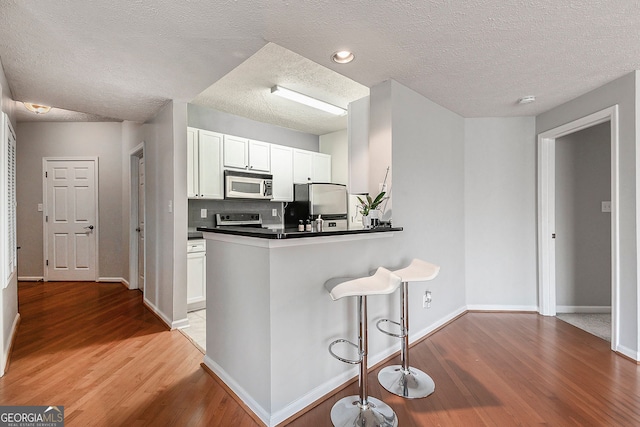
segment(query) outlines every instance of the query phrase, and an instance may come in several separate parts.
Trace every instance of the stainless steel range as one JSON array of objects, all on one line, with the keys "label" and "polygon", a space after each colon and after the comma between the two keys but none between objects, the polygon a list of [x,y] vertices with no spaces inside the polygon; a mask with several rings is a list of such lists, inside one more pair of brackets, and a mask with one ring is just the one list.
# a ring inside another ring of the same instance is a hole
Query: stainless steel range
[{"label": "stainless steel range", "polygon": [[262,228],[262,219],[260,213],[245,213],[237,212],[235,213],[218,213],[215,215],[216,221],[216,226],[221,227],[255,227]]}]

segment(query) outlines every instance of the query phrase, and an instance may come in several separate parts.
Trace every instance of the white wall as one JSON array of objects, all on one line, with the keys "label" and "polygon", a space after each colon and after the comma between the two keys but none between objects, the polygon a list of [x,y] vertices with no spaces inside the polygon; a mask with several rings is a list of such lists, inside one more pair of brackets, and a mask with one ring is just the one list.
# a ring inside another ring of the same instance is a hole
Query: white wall
[{"label": "white wall", "polygon": [[[4,283],[0,283],[0,314],[0,376],[4,375],[4,371],[8,360],[10,347],[16,330],[19,317],[18,311],[17,280],[17,274],[13,274],[5,288]],[[7,113],[15,131],[15,121],[13,113],[13,104],[12,95],[0,61],[0,98],[2,101],[2,112]],[[4,212],[6,208],[5,199],[0,202],[0,209]],[[0,259],[5,260],[5,254],[0,254]],[[20,262],[20,254],[18,254],[18,262]],[[4,168],[0,167],[0,171],[4,171]],[[0,132],[0,135],[4,135],[4,132]]]},{"label": "white wall", "polygon": [[466,298],[469,309],[537,310],[536,259],[536,242],[535,119],[531,117],[483,118],[465,120],[465,240]]},{"label": "white wall", "polygon": [[619,108],[619,220],[620,245],[619,256],[620,273],[619,277],[620,287],[620,305],[619,309],[620,345],[617,350],[637,360],[640,358],[639,331],[638,325],[640,305],[638,301],[638,242],[640,238],[638,234],[638,224],[640,212],[638,208],[640,184],[638,154],[638,113],[637,108],[639,71],[634,71],[607,84],[536,117],[536,133],[541,133],[617,104]]},{"label": "white wall", "polygon": [[126,258],[122,250],[122,187],[123,173],[121,159],[121,124],[117,122],[20,122],[17,126],[17,156],[18,244],[21,248],[19,255],[19,278],[40,278],[44,276],[43,263],[43,213],[37,211],[37,204],[43,203],[42,166],[43,157],[68,157],[94,156],[98,157],[99,171],[99,254],[98,273],[100,278],[125,278],[123,266],[127,265]]},{"label": "white wall", "polygon": [[[427,283],[410,284],[410,309],[412,322],[411,329],[413,335],[428,330],[430,326],[463,312],[465,305],[464,192],[464,121],[462,117],[438,105],[395,81],[386,81],[371,89],[371,117],[370,126],[371,182],[376,192],[378,183],[382,181],[387,165],[391,165],[393,172],[393,182],[389,181],[393,199],[392,224],[405,228],[403,232],[397,234],[388,248],[388,267],[406,266],[412,258],[419,258],[441,265],[441,272],[437,278]],[[428,288],[432,291],[433,303],[431,309],[423,309],[420,296]]]},{"label": "white wall", "polygon": [[186,323],[186,264],[187,230],[186,159],[186,103],[169,102],[158,114],[143,127],[143,135],[145,143],[146,233],[146,255],[145,302],[152,309],[170,326],[179,327]]},{"label": "white wall", "polygon": [[347,185],[348,183],[348,171],[349,167],[348,156],[348,140],[347,129],[319,136],[319,152],[331,155],[331,178],[332,182]]},{"label": "white wall", "polygon": [[236,136],[246,138],[313,151],[318,151],[318,146],[319,136],[260,122],[243,117],[207,108],[192,104],[187,104],[188,126]]},{"label": "white wall", "polygon": [[601,202],[611,200],[611,153],[610,122],[606,122],[560,138],[556,139],[556,206],[556,237],[555,241],[556,259],[556,302],[558,311],[574,311],[596,306],[605,309],[611,306],[611,213],[601,211]]}]

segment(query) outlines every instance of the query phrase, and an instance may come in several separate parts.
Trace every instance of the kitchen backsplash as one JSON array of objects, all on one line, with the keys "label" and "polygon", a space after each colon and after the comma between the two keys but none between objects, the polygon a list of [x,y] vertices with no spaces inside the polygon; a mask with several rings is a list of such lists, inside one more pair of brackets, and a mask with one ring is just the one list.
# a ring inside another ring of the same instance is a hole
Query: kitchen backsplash
[{"label": "kitchen backsplash", "polygon": [[[238,200],[213,200],[189,199],[188,204],[189,213],[188,220],[188,225],[189,229],[194,229],[197,227],[213,226],[215,222],[215,214],[220,213],[241,212],[260,213],[262,217],[262,221],[264,226],[275,225],[282,225],[283,221],[283,203],[266,201]],[[207,209],[207,218],[201,218],[201,209]],[[272,216],[272,209],[277,209],[278,216]]]}]

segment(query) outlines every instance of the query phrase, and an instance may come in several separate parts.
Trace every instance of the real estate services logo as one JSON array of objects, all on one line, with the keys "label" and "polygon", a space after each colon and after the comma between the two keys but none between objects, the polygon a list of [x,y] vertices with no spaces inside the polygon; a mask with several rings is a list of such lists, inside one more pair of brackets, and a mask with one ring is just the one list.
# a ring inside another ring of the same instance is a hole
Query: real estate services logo
[{"label": "real estate services logo", "polygon": [[0,427],[64,427],[64,406],[0,406]]}]

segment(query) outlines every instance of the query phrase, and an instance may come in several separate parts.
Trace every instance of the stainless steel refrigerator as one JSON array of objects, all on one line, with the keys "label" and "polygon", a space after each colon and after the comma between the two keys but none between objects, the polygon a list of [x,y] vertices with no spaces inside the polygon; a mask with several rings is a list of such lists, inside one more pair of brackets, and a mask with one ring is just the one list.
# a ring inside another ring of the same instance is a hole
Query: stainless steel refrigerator
[{"label": "stainless steel refrigerator", "polygon": [[285,225],[288,227],[297,227],[299,221],[314,220],[320,215],[324,221],[324,229],[328,231],[333,230],[344,230],[348,228],[347,213],[347,204],[348,200],[346,186],[341,184],[313,183],[306,184],[294,184],[294,201],[288,204],[285,210]]}]

